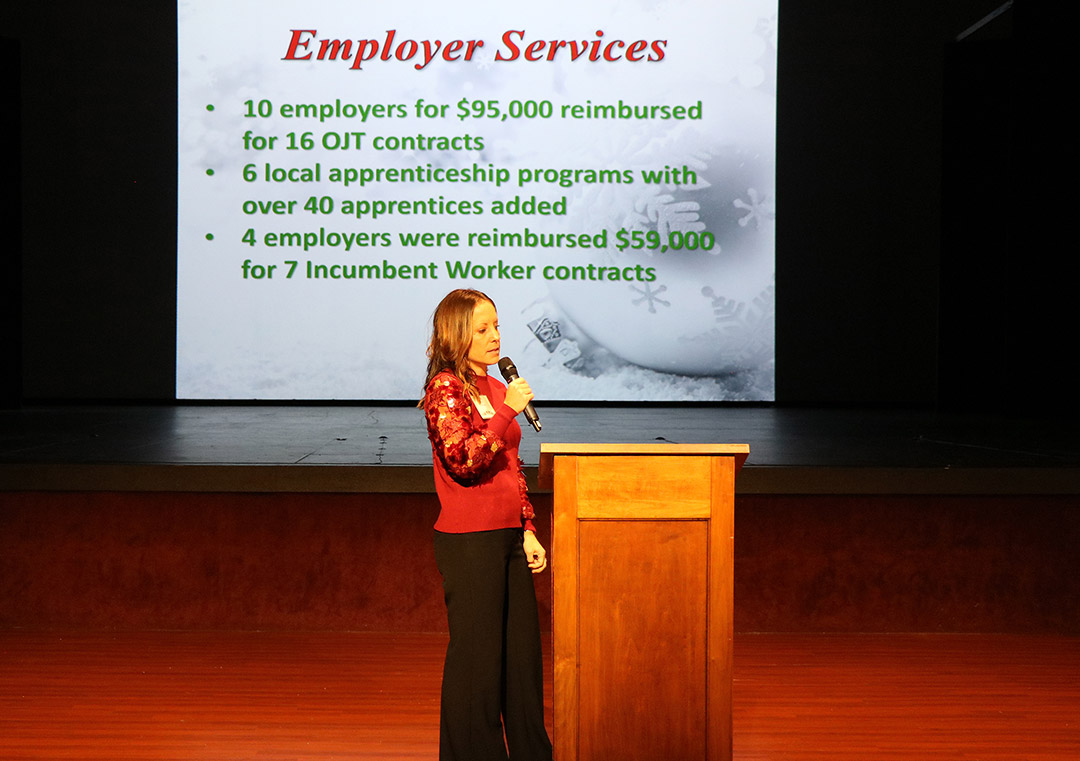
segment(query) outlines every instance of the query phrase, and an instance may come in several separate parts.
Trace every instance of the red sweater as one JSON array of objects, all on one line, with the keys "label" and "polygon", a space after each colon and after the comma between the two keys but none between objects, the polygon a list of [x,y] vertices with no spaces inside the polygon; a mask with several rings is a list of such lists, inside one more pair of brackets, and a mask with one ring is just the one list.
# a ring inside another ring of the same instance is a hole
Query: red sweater
[{"label": "red sweater", "polygon": [[470,399],[463,383],[451,372],[441,372],[433,378],[426,389],[424,407],[429,437],[432,444],[436,490],[442,507],[434,529],[448,534],[511,528],[534,529],[531,520],[533,514],[518,453],[521,435],[515,412],[505,404],[506,386],[490,376],[476,377],[476,385],[480,394],[487,397],[495,411],[494,416],[485,421]]}]

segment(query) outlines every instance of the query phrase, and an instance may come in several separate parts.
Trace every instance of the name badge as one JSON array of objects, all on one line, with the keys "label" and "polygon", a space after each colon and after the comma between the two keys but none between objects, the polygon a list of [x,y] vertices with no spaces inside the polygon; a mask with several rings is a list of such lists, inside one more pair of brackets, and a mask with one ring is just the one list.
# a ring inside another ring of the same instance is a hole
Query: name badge
[{"label": "name badge", "polygon": [[483,420],[487,420],[491,418],[495,415],[495,410],[487,396],[482,395],[478,398],[474,398],[473,403]]}]

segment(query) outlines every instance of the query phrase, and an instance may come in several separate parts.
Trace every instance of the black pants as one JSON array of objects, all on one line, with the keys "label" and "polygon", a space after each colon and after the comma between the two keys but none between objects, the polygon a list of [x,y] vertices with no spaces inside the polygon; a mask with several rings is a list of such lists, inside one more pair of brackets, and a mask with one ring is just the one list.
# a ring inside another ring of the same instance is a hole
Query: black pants
[{"label": "black pants", "polygon": [[440,761],[506,761],[508,748],[510,761],[550,761],[552,752],[543,717],[543,685],[540,631],[533,579],[523,552],[521,530],[507,529],[460,534],[435,532],[435,558],[442,577],[451,636],[444,667],[441,701]]}]

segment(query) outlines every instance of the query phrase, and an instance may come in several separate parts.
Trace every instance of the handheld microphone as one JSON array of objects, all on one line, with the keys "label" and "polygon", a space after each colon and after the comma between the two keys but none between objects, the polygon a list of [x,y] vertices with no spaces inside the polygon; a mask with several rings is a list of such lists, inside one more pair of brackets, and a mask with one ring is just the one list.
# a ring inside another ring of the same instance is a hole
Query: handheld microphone
[{"label": "handheld microphone", "polygon": [[[502,375],[508,384],[518,378],[517,368],[509,357],[503,357],[498,362],[498,366]],[[523,412],[527,420],[538,433],[541,429],[541,424],[531,402],[528,403]]]}]

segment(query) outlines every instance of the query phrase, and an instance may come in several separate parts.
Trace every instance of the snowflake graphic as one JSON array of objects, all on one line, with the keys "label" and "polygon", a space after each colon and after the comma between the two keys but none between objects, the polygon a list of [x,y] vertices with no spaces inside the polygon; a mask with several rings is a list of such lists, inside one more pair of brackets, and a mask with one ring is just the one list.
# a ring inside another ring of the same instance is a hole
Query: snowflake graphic
[{"label": "snowflake graphic", "polygon": [[701,294],[711,302],[717,325],[712,329],[715,335],[723,335],[735,347],[735,354],[741,363],[751,366],[767,361],[771,355],[774,343],[775,301],[775,288],[771,284],[755,297],[750,304],[721,296],[708,286],[701,288]]},{"label": "snowflake graphic", "polygon": [[711,300],[713,311],[716,316],[717,323],[734,322],[740,321],[745,305],[733,299],[728,299],[715,293],[711,287],[707,286],[701,289],[702,295]]},{"label": "snowflake graphic", "polygon": [[739,227],[745,227],[753,221],[755,230],[760,230],[762,220],[768,221],[774,219],[777,214],[769,201],[769,196],[759,194],[755,188],[746,188],[746,194],[750,200],[750,204],[738,198],[731,202],[734,207],[743,209],[748,213],[739,218]]},{"label": "snowflake graphic", "polygon": [[655,304],[659,303],[664,306],[671,307],[670,302],[659,298],[659,295],[667,290],[667,286],[661,285],[654,291],[647,283],[642,290],[634,286],[630,286],[631,290],[641,295],[641,298],[634,299],[632,302],[635,306],[643,303],[647,303],[649,312],[655,314],[656,312]]},{"label": "snowflake graphic", "polygon": [[[701,232],[707,228],[700,215],[701,207],[697,201],[678,201],[670,194],[657,194],[635,199],[632,208],[621,217],[621,226],[631,230],[640,230],[644,231],[655,229],[659,234],[662,241],[666,242],[672,231],[685,232]],[[655,256],[659,250],[646,249],[642,252],[649,257]],[[718,245],[711,253],[719,253]]]},{"label": "snowflake graphic", "polygon": [[701,231],[705,229],[705,225],[700,219],[700,204],[695,201],[684,201],[676,202],[673,196],[664,194],[647,199],[640,199],[635,204],[635,210],[650,222],[654,223],[662,238],[666,240],[672,229],[683,232],[692,231]]},{"label": "snowflake graphic", "polygon": [[760,196],[755,188],[748,188],[747,193],[751,202],[747,203],[740,199],[735,199],[732,204],[737,208],[749,211],[749,213],[739,218],[738,224],[743,227],[747,226],[752,220],[755,225],[755,229],[761,229],[762,220],[774,220],[775,212],[772,207],[767,201],[768,196]]}]

